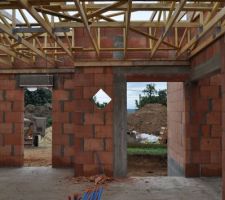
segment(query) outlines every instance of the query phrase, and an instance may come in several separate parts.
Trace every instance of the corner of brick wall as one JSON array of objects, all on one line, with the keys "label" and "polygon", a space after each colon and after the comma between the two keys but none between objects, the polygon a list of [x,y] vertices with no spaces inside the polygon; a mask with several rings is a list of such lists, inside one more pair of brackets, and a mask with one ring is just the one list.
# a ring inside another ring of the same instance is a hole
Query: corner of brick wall
[{"label": "corner of brick wall", "polygon": [[168,83],[168,162],[169,175],[183,175],[187,177],[210,176],[221,176],[222,170],[222,113],[221,82],[221,75],[216,75],[209,78],[206,78],[185,87],[183,83]]},{"label": "corner of brick wall", "polygon": [[24,100],[24,93],[22,88],[17,87],[16,77],[13,75],[0,75],[0,167],[9,167],[13,166],[18,167],[23,166],[24,155],[23,148],[24,142],[23,138],[23,134]]}]

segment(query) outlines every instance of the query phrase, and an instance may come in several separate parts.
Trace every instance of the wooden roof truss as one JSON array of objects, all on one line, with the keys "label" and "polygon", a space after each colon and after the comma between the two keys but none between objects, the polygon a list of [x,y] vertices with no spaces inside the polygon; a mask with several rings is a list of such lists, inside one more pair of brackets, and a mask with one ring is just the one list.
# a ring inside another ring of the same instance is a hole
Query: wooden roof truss
[{"label": "wooden roof truss", "polygon": [[[6,0],[0,2],[0,63],[11,66],[16,58],[28,64],[40,57],[51,63],[59,61],[58,55],[66,55],[75,63],[74,55],[78,52],[92,51],[99,57],[100,52],[109,51],[120,51],[124,52],[124,59],[127,59],[127,52],[132,51],[145,51],[149,52],[149,60],[154,60],[157,52],[167,50],[174,51],[175,59],[188,60],[225,33],[225,4],[221,1],[189,1],[185,0],[143,1],[121,0],[113,1],[107,0],[103,2],[98,1],[74,0]],[[101,47],[101,36],[100,32],[101,28],[121,28],[123,31],[123,48],[119,47],[105,48]],[[81,47],[76,45],[76,39],[74,35],[74,28],[84,27],[92,46],[88,48]],[[129,38],[132,32],[149,39],[149,47],[135,48],[129,47]],[[138,13],[140,19],[136,19],[134,15]]]}]

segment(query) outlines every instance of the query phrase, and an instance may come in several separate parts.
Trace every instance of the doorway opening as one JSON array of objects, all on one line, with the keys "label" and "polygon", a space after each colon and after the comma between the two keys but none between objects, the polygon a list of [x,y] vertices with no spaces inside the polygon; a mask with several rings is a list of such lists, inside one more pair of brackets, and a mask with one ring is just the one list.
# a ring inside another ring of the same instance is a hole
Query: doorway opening
[{"label": "doorway opening", "polygon": [[24,89],[24,147],[24,166],[29,167],[52,166],[52,88],[44,87],[28,87]]},{"label": "doorway opening", "polygon": [[128,82],[127,85],[127,154],[127,158],[128,176],[167,176],[167,82]]}]

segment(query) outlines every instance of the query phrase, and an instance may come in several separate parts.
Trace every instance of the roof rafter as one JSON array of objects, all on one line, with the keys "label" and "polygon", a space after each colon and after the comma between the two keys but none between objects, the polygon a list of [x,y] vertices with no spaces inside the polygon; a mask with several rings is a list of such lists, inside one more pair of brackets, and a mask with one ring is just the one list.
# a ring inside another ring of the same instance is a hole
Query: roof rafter
[{"label": "roof rafter", "polygon": [[186,0],[181,0],[179,6],[177,7],[176,8],[174,12],[168,21],[167,26],[166,24],[165,30],[158,41],[157,42],[154,46],[151,53],[151,57],[153,57],[156,51],[166,36],[168,32],[172,26],[176,19],[180,13],[182,9],[186,2]]},{"label": "roof rafter", "polygon": [[99,54],[99,50],[95,40],[94,39],[91,33],[91,31],[90,26],[89,26],[87,17],[85,12],[84,9],[80,3],[80,1],[78,0],[74,0],[74,2],[78,9],[80,15],[82,19],[86,30],[91,40],[92,44],[93,45],[95,50],[98,56]]},{"label": "roof rafter", "polygon": [[216,16],[209,21],[204,27],[203,25],[203,29],[201,33],[197,35],[195,36],[197,37],[192,38],[190,42],[189,42],[184,46],[182,47],[178,53],[178,56],[180,56],[184,53],[191,47],[204,36],[208,33],[208,31],[212,29],[220,20],[224,18],[225,14],[225,6],[223,9],[218,12]]},{"label": "roof rafter", "polygon": [[46,32],[55,40],[57,44],[63,48],[65,52],[69,55],[69,56],[73,61],[73,56],[71,52],[66,48],[64,44],[61,40],[61,39],[56,36],[53,32],[52,28],[49,24],[44,21],[44,20],[33,7],[29,4],[28,0],[18,0],[27,10],[36,21],[44,28],[45,28]]}]

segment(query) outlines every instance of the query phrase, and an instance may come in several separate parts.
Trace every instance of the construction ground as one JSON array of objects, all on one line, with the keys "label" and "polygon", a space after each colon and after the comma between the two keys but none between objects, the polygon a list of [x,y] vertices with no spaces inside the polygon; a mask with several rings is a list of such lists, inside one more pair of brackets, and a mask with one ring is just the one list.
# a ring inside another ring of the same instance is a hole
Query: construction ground
[{"label": "construction ground", "polygon": [[[37,199],[65,199],[76,192],[83,192],[89,187],[96,187],[95,183],[104,187],[102,199],[206,199],[210,200],[225,199],[225,49],[225,4],[223,0],[214,1],[200,0],[133,1],[129,0],[114,1],[70,0],[6,0],[0,2],[0,191],[0,199],[32,200]],[[168,137],[166,163],[166,170],[153,172],[151,166],[147,166],[143,171],[138,169],[145,164],[146,157],[134,156],[134,160],[129,160],[127,129],[129,125],[127,113],[127,82],[167,82],[167,121]],[[39,118],[35,119],[36,126],[30,125],[35,134],[32,138],[29,131],[26,140],[24,132],[25,88],[51,88],[52,94],[52,132],[52,140],[51,145],[36,147],[40,137],[44,132],[37,123],[45,123]],[[99,92],[106,94],[111,101],[101,103],[95,98]],[[25,146],[32,140],[33,146]],[[36,154],[40,155],[38,159],[34,158]]]}]

